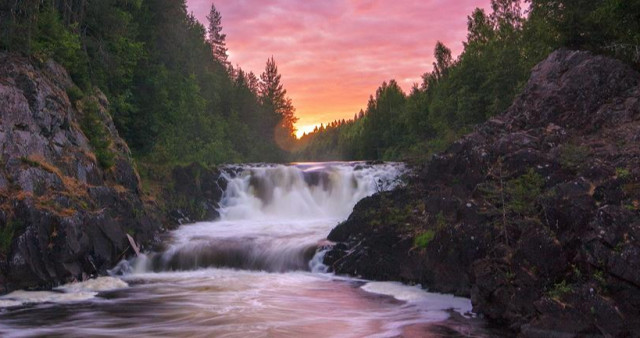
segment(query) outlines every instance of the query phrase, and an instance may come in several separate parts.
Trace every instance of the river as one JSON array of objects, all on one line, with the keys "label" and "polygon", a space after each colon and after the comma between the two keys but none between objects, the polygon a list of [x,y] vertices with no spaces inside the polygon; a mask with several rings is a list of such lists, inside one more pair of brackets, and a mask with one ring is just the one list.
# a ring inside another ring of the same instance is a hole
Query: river
[{"label": "river", "polygon": [[484,337],[493,335],[484,322],[472,313],[470,300],[447,295],[428,293],[419,287],[390,282],[374,282],[330,274],[322,263],[323,254],[328,244],[325,239],[332,228],[346,218],[359,200],[380,190],[390,189],[401,183],[399,179],[405,170],[402,164],[326,163],[308,163],[292,165],[262,165],[229,167],[226,171],[228,183],[221,205],[219,220],[185,225],[167,235],[162,251],[147,253],[121,263],[107,276],[81,283],[65,285],[50,291],[31,292],[19,291],[0,297],[0,334],[4,337],[259,337]]}]

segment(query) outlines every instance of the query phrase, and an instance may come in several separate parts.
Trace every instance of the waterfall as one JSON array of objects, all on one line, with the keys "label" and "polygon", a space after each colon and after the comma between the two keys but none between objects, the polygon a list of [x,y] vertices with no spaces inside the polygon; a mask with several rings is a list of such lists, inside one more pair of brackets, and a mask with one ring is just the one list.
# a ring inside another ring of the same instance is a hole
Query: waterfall
[{"label": "waterfall", "polygon": [[346,218],[359,200],[380,190],[388,190],[398,185],[400,175],[404,170],[404,166],[397,164],[368,165],[359,163],[322,163],[320,164],[280,165],[261,167],[246,167],[241,174],[233,178],[228,177],[229,183],[222,200],[220,213],[223,220],[278,219],[307,219],[333,217]]},{"label": "waterfall", "polygon": [[358,201],[378,191],[391,189],[400,184],[400,177],[406,170],[403,164],[391,163],[372,165],[364,163],[308,163],[289,165],[251,165],[229,168],[223,171],[228,184],[221,201],[220,220],[186,225],[175,231],[170,245],[164,252],[148,254],[131,262],[129,270],[138,272],[196,270],[206,268],[228,268],[274,272],[301,270],[324,272],[321,259],[327,244],[325,239],[331,229],[341,221],[347,218]]}]

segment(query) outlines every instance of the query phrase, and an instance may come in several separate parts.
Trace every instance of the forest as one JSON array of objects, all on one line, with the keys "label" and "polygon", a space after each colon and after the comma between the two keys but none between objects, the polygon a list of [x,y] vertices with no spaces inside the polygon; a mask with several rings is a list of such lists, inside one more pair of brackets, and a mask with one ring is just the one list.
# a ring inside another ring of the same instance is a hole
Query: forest
[{"label": "forest", "polygon": [[26,55],[40,62],[53,58],[66,68],[77,86],[67,91],[71,100],[76,100],[99,88],[110,100],[110,113],[120,133],[128,143],[138,164],[160,165],[167,166],[196,162],[207,165],[229,162],[285,161],[294,141],[294,108],[283,87],[274,58],[267,60],[264,73],[257,75],[232,65],[227,58],[226,37],[222,30],[222,17],[213,4],[208,17],[208,27],[203,26],[189,13],[184,0],[26,0],[0,2],[0,50]]},{"label": "forest", "polygon": [[295,157],[300,160],[393,160],[420,161],[432,154],[443,150],[454,141],[471,130],[473,126],[505,110],[521,91],[533,67],[558,48],[581,49],[622,59],[636,68],[640,68],[640,1],[613,0],[492,0],[490,14],[479,8],[468,16],[468,32],[462,54],[454,59],[450,49],[439,41],[435,47],[433,69],[422,76],[422,83],[414,85],[409,94],[405,93],[395,80],[385,81],[370,98],[365,109],[347,121],[341,120],[322,125],[311,133],[303,135],[296,146]]},{"label": "forest", "polygon": [[441,150],[479,123],[505,110],[521,90],[532,68],[552,51],[562,47],[587,50],[620,58],[638,68],[640,64],[640,1],[614,0],[492,0],[490,13],[478,8],[468,16],[468,32],[463,51],[456,59],[449,48],[439,41],[435,47],[433,69],[422,76],[423,81],[406,94],[395,80],[385,81],[370,98],[365,108],[351,119],[331,122],[295,140],[295,109],[282,84],[274,57],[268,59],[263,74],[247,72],[229,63],[221,15],[213,4],[206,28],[188,11],[184,0],[26,0],[0,3],[0,49],[30,56],[41,63],[52,57],[68,69],[78,87],[69,91],[69,96],[76,99],[98,88],[109,97],[111,114],[121,135],[126,139],[138,164],[170,165],[197,162],[208,165],[230,162],[284,162],[292,160],[419,160]]}]

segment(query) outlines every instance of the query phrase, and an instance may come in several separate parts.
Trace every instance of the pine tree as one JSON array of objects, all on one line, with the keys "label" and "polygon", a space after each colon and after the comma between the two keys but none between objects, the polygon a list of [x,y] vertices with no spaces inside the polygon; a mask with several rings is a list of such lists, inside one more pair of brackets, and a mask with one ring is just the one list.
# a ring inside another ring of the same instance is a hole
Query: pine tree
[{"label": "pine tree", "polygon": [[246,76],[246,82],[248,87],[251,91],[256,97],[259,93],[260,84],[260,80],[258,78],[253,72],[249,72]]},{"label": "pine tree", "polygon": [[222,34],[221,14],[217,10],[214,4],[211,5],[210,13],[207,17],[209,23],[208,30],[208,41],[211,47],[214,58],[224,66],[228,69],[232,69],[230,63],[228,59],[227,51],[225,39],[226,39],[226,34]]},{"label": "pine tree", "polygon": [[287,150],[292,146],[295,139],[295,129],[294,124],[299,120],[295,116],[295,109],[290,98],[286,96],[286,91],[281,82],[281,76],[278,72],[277,66],[273,57],[267,60],[265,71],[260,75],[260,86],[259,91],[262,104],[269,110],[274,112],[277,122],[275,129],[275,135],[276,141],[281,148]]}]

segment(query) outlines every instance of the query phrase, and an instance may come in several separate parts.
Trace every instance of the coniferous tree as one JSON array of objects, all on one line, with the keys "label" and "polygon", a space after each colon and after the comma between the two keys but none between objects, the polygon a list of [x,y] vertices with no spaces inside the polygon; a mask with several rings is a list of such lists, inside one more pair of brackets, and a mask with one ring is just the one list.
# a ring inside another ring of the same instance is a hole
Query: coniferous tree
[{"label": "coniferous tree", "polygon": [[222,34],[222,20],[220,12],[216,9],[215,4],[212,3],[209,15],[207,16],[208,22],[208,38],[207,40],[211,46],[212,51],[214,58],[229,70],[233,69],[228,60],[226,41],[226,34]]},{"label": "coniferous tree", "polygon": [[291,149],[295,140],[295,129],[294,124],[298,120],[295,114],[295,109],[290,98],[286,96],[287,91],[284,88],[281,82],[281,76],[278,72],[277,66],[273,57],[267,60],[265,71],[261,74],[259,92],[262,103],[267,109],[275,114],[275,138],[279,146],[286,150]]}]

